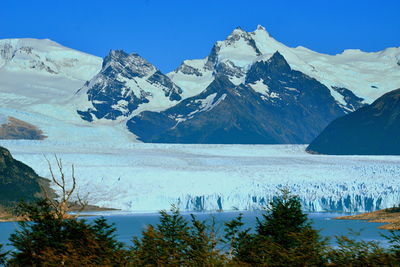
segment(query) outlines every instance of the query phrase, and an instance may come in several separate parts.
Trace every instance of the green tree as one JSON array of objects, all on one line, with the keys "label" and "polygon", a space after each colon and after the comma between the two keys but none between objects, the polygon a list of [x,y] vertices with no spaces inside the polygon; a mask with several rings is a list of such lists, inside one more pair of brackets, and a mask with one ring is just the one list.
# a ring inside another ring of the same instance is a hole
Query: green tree
[{"label": "green tree", "polygon": [[132,251],[133,264],[139,266],[222,266],[223,258],[217,249],[217,241],[213,231],[209,231],[209,227],[205,223],[200,221],[192,214],[191,223],[182,216],[177,208],[173,207],[170,213],[163,211],[160,212],[160,223],[155,226],[149,225],[143,233],[141,238],[134,237]]},{"label": "green tree", "polygon": [[346,236],[336,236],[337,243],[337,247],[332,248],[328,251],[327,256],[329,262],[329,266],[352,267],[364,267],[387,266],[400,266],[400,262],[396,259],[396,255],[385,249],[380,246],[378,242],[372,241],[365,241],[363,240],[359,241],[350,238]]},{"label": "green tree", "polygon": [[10,240],[15,249],[11,254],[9,261],[9,266],[59,266],[63,265],[68,266],[120,266],[125,264],[125,253],[122,248],[122,244],[116,241],[114,234],[115,230],[114,226],[107,223],[103,218],[97,219],[91,224],[79,219],[65,219],[61,216],[57,216],[56,212],[45,199],[36,203],[30,204],[20,204],[19,210],[20,215],[25,217],[28,221],[19,222],[19,229],[11,235]]},{"label": "green tree", "polygon": [[225,228],[224,229],[224,237],[223,241],[227,246],[226,250],[227,252],[227,256],[230,258],[237,256],[240,250],[241,246],[243,246],[245,242],[249,242],[252,236],[248,234],[250,230],[250,228],[243,230],[241,229],[244,225],[243,221],[243,215],[241,212],[238,216],[230,221],[224,223]]},{"label": "green tree", "polygon": [[260,236],[271,237],[274,242],[286,248],[290,248],[298,245],[292,233],[299,233],[306,230],[311,230],[312,228],[307,216],[301,209],[301,203],[298,197],[291,194],[287,188],[281,190],[280,194],[271,201],[265,212],[262,216],[262,219],[257,218],[257,232]]},{"label": "green tree", "polygon": [[257,226],[255,235],[247,232],[243,232],[238,239],[237,250],[232,261],[238,263],[247,264],[251,266],[322,266],[325,262],[326,241],[320,237],[319,232],[312,228],[307,216],[301,209],[301,204],[299,198],[290,194],[289,190],[283,189],[280,194],[271,201],[261,218],[257,218]]},{"label": "green tree", "polygon": [[223,266],[225,259],[218,248],[217,249],[219,241],[215,227],[215,220],[213,219],[211,224],[207,225],[205,221],[200,221],[191,213],[191,222],[192,224],[190,232],[191,237],[190,240],[190,261],[192,265],[201,266]]},{"label": "green tree", "polygon": [[134,238],[133,243],[133,251],[135,256],[136,264],[144,266],[158,266],[162,265],[177,266],[182,266],[188,263],[189,257],[189,240],[190,236],[188,222],[180,215],[179,210],[173,207],[170,214],[166,211],[160,211],[160,223],[155,226],[149,225],[145,231],[142,234],[142,239]]},{"label": "green tree", "polygon": [[3,246],[4,245],[0,244],[0,265],[4,265],[6,261],[6,257],[8,253],[7,252],[3,252]]}]

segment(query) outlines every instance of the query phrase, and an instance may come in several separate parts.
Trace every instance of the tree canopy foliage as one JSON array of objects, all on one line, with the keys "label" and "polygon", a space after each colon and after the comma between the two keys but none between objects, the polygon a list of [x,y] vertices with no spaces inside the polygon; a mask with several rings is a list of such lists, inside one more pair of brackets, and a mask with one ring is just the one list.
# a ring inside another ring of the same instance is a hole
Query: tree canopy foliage
[{"label": "tree canopy foliage", "polygon": [[0,246],[0,263],[9,266],[296,266],[400,266],[400,231],[393,231],[387,237],[390,247],[384,248],[375,242],[357,241],[345,236],[336,237],[337,246],[333,247],[329,246],[326,239],[322,238],[317,230],[313,229],[307,215],[302,212],[298,197],[291,195],[289,191],[283,190],[280,195],[276,196],[258,219],[256,229],[245,228],[242,213],[232,220],[225,222],[222,231],[219,231],[214,220],[208,222],[198,220],[194,214],[189,219],[181,214],[175,206],[169,211],[161,211],[159,223],[147,226],[140,237],[134,237],[130,248],[116,239],[116,228],[104,218],[97,218],[90,222],[74,217],[66,218],[57,214],[61,211],[46,199],[34,203],[26,203],[19,206],[18,212],[28,220],[19,223],[21,227],[9,237],[14,250],[8,253],[2,251]]}]

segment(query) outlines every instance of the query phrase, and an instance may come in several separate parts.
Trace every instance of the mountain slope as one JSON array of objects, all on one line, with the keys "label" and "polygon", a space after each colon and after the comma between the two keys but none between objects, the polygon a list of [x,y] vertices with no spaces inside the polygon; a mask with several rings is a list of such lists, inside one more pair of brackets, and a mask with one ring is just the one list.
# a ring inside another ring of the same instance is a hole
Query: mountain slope
[{"label": "mountain slope", "polygon": [[[82,120],[76,111],[81,105],[81,99],[74,94],[89,80],[101,70],[102,64],[101,58],[68,48],[49,40],[35,39],[5,39],[0,41],[0,121],[5,121],[1,118],[12,117],[33,125],[40,129],[47,138],[40,142],[63,143],[68,142],[86,144],[107,140],[109,142],[134,142],[134,136],[128,132],[123,125],[114,124],[106,125],[95,125]],[[85,104],[88,99],[84,99]]]},{"label": "mountain slope", "polygon": [[314,153],[348,155],[400,155],[400,88],[384,95],[371,104],[343,117],[339,118],[334,121],[307,147],[307,151]]},{"label": "mountain slope", "polygon": [[297,71],[292,70],[285,60],[277,51],[269,60],[257,62],[249,69],[244,84],[234,85],[226,75],[218,75],[205,91],[193,97],[184,100],[175,106],[162,112],[143,112],[127,122],[128,129],[143,141],[148,142],[181,143],[216,143],[265,144],[288,143],[303,143],[311,141],[333,118],[345,114],[329,93],[329,89],[315,80]]},{"label": "mountain slope", "polygon": [[101,66],[101,59],[69,48],[64,47],[50,40],[26,39],[5,39],[0,41],[0,101],[2,107],[14,107],[19,105],[28,106],[46,103],[65,103],[66,99],[70,99],[73,95],[82,85],[87,80],[94,76],[98,71]]},{"label": "mountain slope", "polygon": [[20,200],[29,201],[33,201],[42,194],[41,186],[48,190],[49,190],[49,180],[40,177],[28,166],[19,161],[15,160],[11,155],[9,151],[3,147],[0,147],[0,205],[7,206],[13,205]]},{"label": "mountain slope", "polygon": [[128,117],[141,106],[142,109],[149,110],[165,109],[172,105],[181,98],[182,89],[177,86],[166,76],[150,63],[136,54],[128,54],[122,51],[113,50],[109,54],[103,61],[102,69],[96,76],[86,83],[84,87],[80,90],[80,94],[89,101],[87,110],[77,110],[82,118],[88,121],[92,121],[95,119],[103,119],[115,120],[121,117]]}]

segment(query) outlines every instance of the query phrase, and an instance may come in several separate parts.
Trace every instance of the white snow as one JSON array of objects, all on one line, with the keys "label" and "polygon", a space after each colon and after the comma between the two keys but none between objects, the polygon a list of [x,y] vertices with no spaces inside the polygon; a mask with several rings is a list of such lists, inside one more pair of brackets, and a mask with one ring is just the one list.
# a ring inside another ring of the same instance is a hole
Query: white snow
[{"label": "white snow", "polygon": [[193,68],[197,70],[202,74],[201,76],[191,75],[185,74],[179,71],[177,72],[171,72],[166,75],[183,90],[182,98],[188,98],[196,95],[200,93],[209,86],[213,79],[212,71],[205,69],[204,66],[207,60],[208,59],[203,59],[199,60],[186,60],[182,63]]},{"label": "white snow", "polygon": [[269,90],[268,85],[265,84],[263,80],[264,79],[261,79],[252,84],[250,84],[250,87],[255,91],[263,95],[268,96],[269,94],[268,95]]},{"label": "white snow", "polygon": [[1,141],[0,145],[10,149],[15,158],[24,162],[31,166],[42,176],[49,177],[49,172],[43,154],[50,158],[55,153],[63,159],[65,166],[75,164],[76,175],[81,194],[90,193],[89,200],[94,204],[121,209],[125,211],[155,211],[168,208],[172,204],[176,204],[183,210],[194,210],[202,208],[208,210],[231,210],[236,208],[242,210],[256,209],[275,194],[278,187],[287,186],[302,199],[305,209],[315,211],[338,209],[349,211],[390,207],[400,202],[400,188],[397,177],[400,172],[400,156],[333,156],[311,155],[304,152],[305,145],[186,145],[129,143],[109,143],[107,138],[101,142],[85,143],[67,143],[48,141]]},{"label": "white snow", "polygon": [[[217,95],[217,93],[214,93],[209,95],[204,99],[199,99],[193,100],[195,104],[196,103],[200,103],[199,109],[195,110],[191,112],[187,115],[187,118],[192,118],[194,114],[198,113],[199,112],[206,112],[211,110],[216,106],[222,101],[226,98],[227,95],[225,94],[221,95],[216,101],[215,99]],[[179,118],[177,120],[178,122],[186,120],[187,119],[183,119]]]},{"label": "white snow", "polygon": [[[364,98],[366,103],[370,103],[385,93],[395,89],[400,88],[400,65],[398,64],[400,57],[400,47],[388,48],[382,51],[370,53],[355,49],[349,49],[340,54],[334,56],[325,54],[318,53],[301,46],[294,48],[289,47],[275,40],[262,26],[258,26],[254,32],[248,32],[238,29],[234,30],[230,36],[224,41],[219,41],[215,44],[219,47],[218,58],[218,62],[233,62],[235,66],[241,68],[245,73],[254,62],[262,60],[267,60],[277,51],[283,55],[293,69],[300,71],[311,77],[316,79],[328,87],[331,91],[332,96],[341,104],[346,104],[342,95],[334,91],[332,87],[344,87],[354,92],[356,96]],[[174,82],[186,90],[191,90],[196,87],[195,92],[201,92],[213,79],[209,70],[205,68],[206,59],[200,60],[193,60],[184,62],[196,62],[196,68],[207,74],[206,78],[202,76],[186,75],[179,72],[172,72],[168,75]],[[246,42],[246,38],[252,38],[262,55],[258,56],[253,48]],[[231,81],[237,84],[243,81],[243,78],[231,77]],[[190,79],[190,83],[186,82]]]},{"label": "white snow", "polygon": [[[0,114],[5,117],[11,116],[32,124],[40,128],[47,137],[48,141],[64,143],[96,143],[104,139],[108,139],[120,142],[134,142],[134,136],[130,134],[123,125],[114,124],[108,125],[94,125],[82,120],[76,111],[78,106],[83,105],[79,101],[88,104],[87,97],[78,98],[75,93],[85,82],[90,79],[101,69],[102,59],[97,57],[67,48],[49,40],[27,39],[5,39],[0,41]],[[56,73],[49,72],[47,66]],[[34,62],[36,65],[29,64]]]},{"label": "white snow", "polygon": [[26,39],[0,39],[0,66],[1,70],[18,71],[24,70],[30,73],[63,76],[72,79],[84,81],[88,80],[94,76],[101,68],[102,59],[98,57],[94,56],[65,47],[57,43],[47,39],[42,40],[25,38]]},{"label": "white snow", "polygon": [[232,34],[229,36],[227,40],[231,38],[239,38],[235,41],[217,41],[217,45],[219,48],[218,58],[221,62],[225,61],[229,61],[233,63],[236,67],[244,68],[248,66],[249,62],[253,61],[257,54],[253,47],[249,46],[245,38],[248,33],[241,30],[234,30]]}]

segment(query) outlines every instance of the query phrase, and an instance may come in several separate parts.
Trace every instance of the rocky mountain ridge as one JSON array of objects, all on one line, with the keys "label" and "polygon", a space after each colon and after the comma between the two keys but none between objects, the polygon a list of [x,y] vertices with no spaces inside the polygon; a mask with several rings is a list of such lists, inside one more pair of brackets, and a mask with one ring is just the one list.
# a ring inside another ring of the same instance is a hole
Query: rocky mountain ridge
[{"label": "rocky mountain ridge", "polygon": [[184,100],[175,106],[161,112],[143,112],[129,120],[127,124],[129,129],[143,141],[148,142],[175,143],[202,143],[255,144],[304,143],[311,141],[332,119],[345,114],[324,85],[300,72],[292,70],[280,53],[276,52],[268,61],[260,61],[255,63],[248,72],[245,78],[245,83],[234,85],[226,75],[221,74],[200,94]]},{"label": "rocky mountain ridge", "polygon": [[39,196],[43,196],[42,188],[43,188],[53,195],[54,193],[49,186],[49,180],[43,178],[38,176],[33,169],[21,162],[14,159],[9,151],[3,147],[0,147],[0,206],[6,206],[6,207],[14,205],[20,200],[29,201],[37,200]]}]

